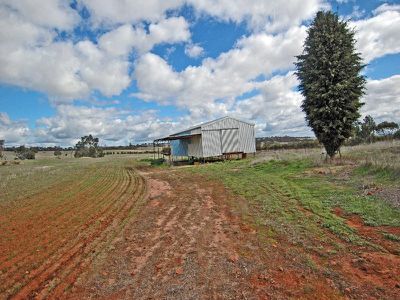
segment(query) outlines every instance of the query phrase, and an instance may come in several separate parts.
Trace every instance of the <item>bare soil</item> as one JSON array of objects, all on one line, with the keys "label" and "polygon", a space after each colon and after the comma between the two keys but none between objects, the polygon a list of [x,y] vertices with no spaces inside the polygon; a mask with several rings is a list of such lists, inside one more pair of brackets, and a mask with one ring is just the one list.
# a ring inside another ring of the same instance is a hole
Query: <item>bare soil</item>
[{"label": "bare soil", "polygon": [[[319,252],[310,252],[301,245],[293,245],[284,236],[275,238],[276,243],[267,243],[263,238],[269,229],[255,222],[254,215],[257,208],[226,190],[222,183],[177,170],[142,170],[140,177],[134,170],[126,169],[117,181],[103,180],[74,195],[72,203],[59,205],[45,213],[46,204],[38,199],[46,199],[57,193],[66,193],[74,187],[66,187],[62,190],[50,189],[26,201],[31,204],[40,203],[38,208],[22,206],[6,217],[2,215],[2,221],[10,232],[0,244],[0,277],[1,283],[0,298],[71,299],[289,299],[400,299],[400,260],[397,242],[384,239],[380,231],[398,234],[398,228],[372,228],[365,225],[356,216],[348,216],[338,209],[337,214],[348,220],[348,224],[362,236],[381,246],[378,250],[368,246],[359,246],[337,239],[338,248],[336,252],[321,243]],[[109,203],[96,213],[92,201],[86,201],[97,190],[99,198]],[[85,221],[81,224],[73,218],[79,214]]]},{"label": "bare soil", "polygon": [[[200,176],[177,171],[147,171],[142,175],[147,178],[149,194],[147,202],[135,220],[125,229],[119,242],[115,244],[115,249],[103,260],[92,266],[73,288],[72,295],[77,298],[130,299],[286,299],[290,298],[313,299],[340,299],[344,298],[365,299],[397,299],[400,295],[399,279],[400,271],[399,255],[394,254],[396,243],[381,239],[374,242],[382,243],[383,248],[379,250],[347,244],[342,244],[342,250],[328,257],[320,253],[312,253],[298,245],[294,246],[281,236],[273,245],[263,242],[262,236],[269,229],[255,223],[253,219],[255,211],[245,200],[233,195],[220,183]],[[327,247],[322,252],[332,251]],[[345,243],[339,239],[337,243]],[[393,229],[385,228],[387,232]]]}]

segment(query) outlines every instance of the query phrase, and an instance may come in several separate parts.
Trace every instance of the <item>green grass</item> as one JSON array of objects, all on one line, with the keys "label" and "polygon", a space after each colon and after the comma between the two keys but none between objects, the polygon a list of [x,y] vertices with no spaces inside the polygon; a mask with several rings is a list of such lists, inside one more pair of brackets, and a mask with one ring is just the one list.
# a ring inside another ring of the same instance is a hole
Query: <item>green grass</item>
[{"label": "green grass", "polygon": [[256,206],[260,212],[257,222],[269,227],[270,236],[285,236],[293,243],[300,243],[313,248],[317,245],[312,242],[316,236],[321,241],[330,241],[329,237],[324,234],[324,229],[328,229],[334,234],[347,241],[358,243],[366,243],[345,222],[345,220],[334,213],[333,208],[340,207],[348,214],[358,214],[370,225],[381,225],[400,226],[400,211],[394,208],[372,196],[364,196],[349,184],[334,180],[333,175],[320,176],[309,171],[314,167],[312,161],[308,159],[294,159],[290,160],[275,160],[254,164],[250,160],[242,161],[233,161],[212,164],[199,168],[192,168],[190,172],[197,172],[217,180],[222,180],[224,184],[236,194],[242,196]]},{"label": "green grass", "polygon": [[400,242],[400,236],[395,235],[393,234],[387,233],[383,233],[383,236],[387,239],[393,241]]}]

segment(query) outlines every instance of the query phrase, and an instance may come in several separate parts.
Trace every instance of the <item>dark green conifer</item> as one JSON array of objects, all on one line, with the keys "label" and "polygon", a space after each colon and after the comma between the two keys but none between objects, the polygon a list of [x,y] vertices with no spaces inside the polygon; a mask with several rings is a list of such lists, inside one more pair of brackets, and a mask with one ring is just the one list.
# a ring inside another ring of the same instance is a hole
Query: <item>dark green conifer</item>
[{"label": "dark green conifer", "polygon": [[319,11],[308,30],[308,34],[304,46],[303,54],[298,56],[296,65],[297,69],[296,75],[300,81],[299,89],[304,96],[304,100],[301,106],[306,115],[307,124],[311,127],[317,138],[324,146],[328,155],[333,158],[345,140],[351,136],[354,122],[360,117],[359,110],[363,104],[360,100],[364,92],[366,78],[361,73],[363,66],[360,54],[355,51],[355,42],[354,31],[350,29],[346,21],[339,20],[338,15],[329,11],[325,12]]}]

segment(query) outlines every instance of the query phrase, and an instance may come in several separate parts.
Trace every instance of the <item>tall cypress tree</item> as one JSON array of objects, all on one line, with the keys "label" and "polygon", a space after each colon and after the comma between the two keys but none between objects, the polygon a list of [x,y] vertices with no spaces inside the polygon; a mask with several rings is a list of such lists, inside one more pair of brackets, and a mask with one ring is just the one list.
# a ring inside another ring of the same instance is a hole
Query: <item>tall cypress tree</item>
[{"label": "tall cypress tree", "polygon": [[306,120],[318,139],[324,146],[328,155],[333,158],[346,139],[351,136],[353,123],[360,117],[359,110],[363,104],[360,99],[364,93],[366,79],[360,73],[364,66],[360,54],[355,51],[355,42],[354,31],[350,29],[346,21],[340,21],[338,15],[329,11],[325,12],[319,11],[308,30],[308,34],[304,46],[303,54],[298,56],[296,64],[297,70],[296,74],[300,82],[299,88],[304,98],[301,108],[306,113]]}]

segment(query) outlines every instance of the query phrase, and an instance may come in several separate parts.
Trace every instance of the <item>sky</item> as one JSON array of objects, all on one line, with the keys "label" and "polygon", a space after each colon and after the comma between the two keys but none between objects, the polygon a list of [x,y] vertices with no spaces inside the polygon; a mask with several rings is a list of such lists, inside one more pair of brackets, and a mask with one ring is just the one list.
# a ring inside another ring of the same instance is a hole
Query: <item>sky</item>
[{"label": "sky", "polygon": [[362,116],[369,114],[378,122],[385,120],[400,123],[400,1],[358,0],[149,0],[73,0],[0,0],[0,139],[6,139],[6,145],[72,146],[83,135],[92,134],[99,137],[101,145],[121,145],[150,141],[202,122],[228,115],[254,123],[257,136],[289,135],[294,136],[314,136],[306,124],[300,106],[303,99],[297,88],[299,83],[294,73],[294,64],[297,55],[301,54],[308,27],[318,10],[333,10],[356,31],[356,49],[361,55],[366,66],[363,72],[367,79]]}]

